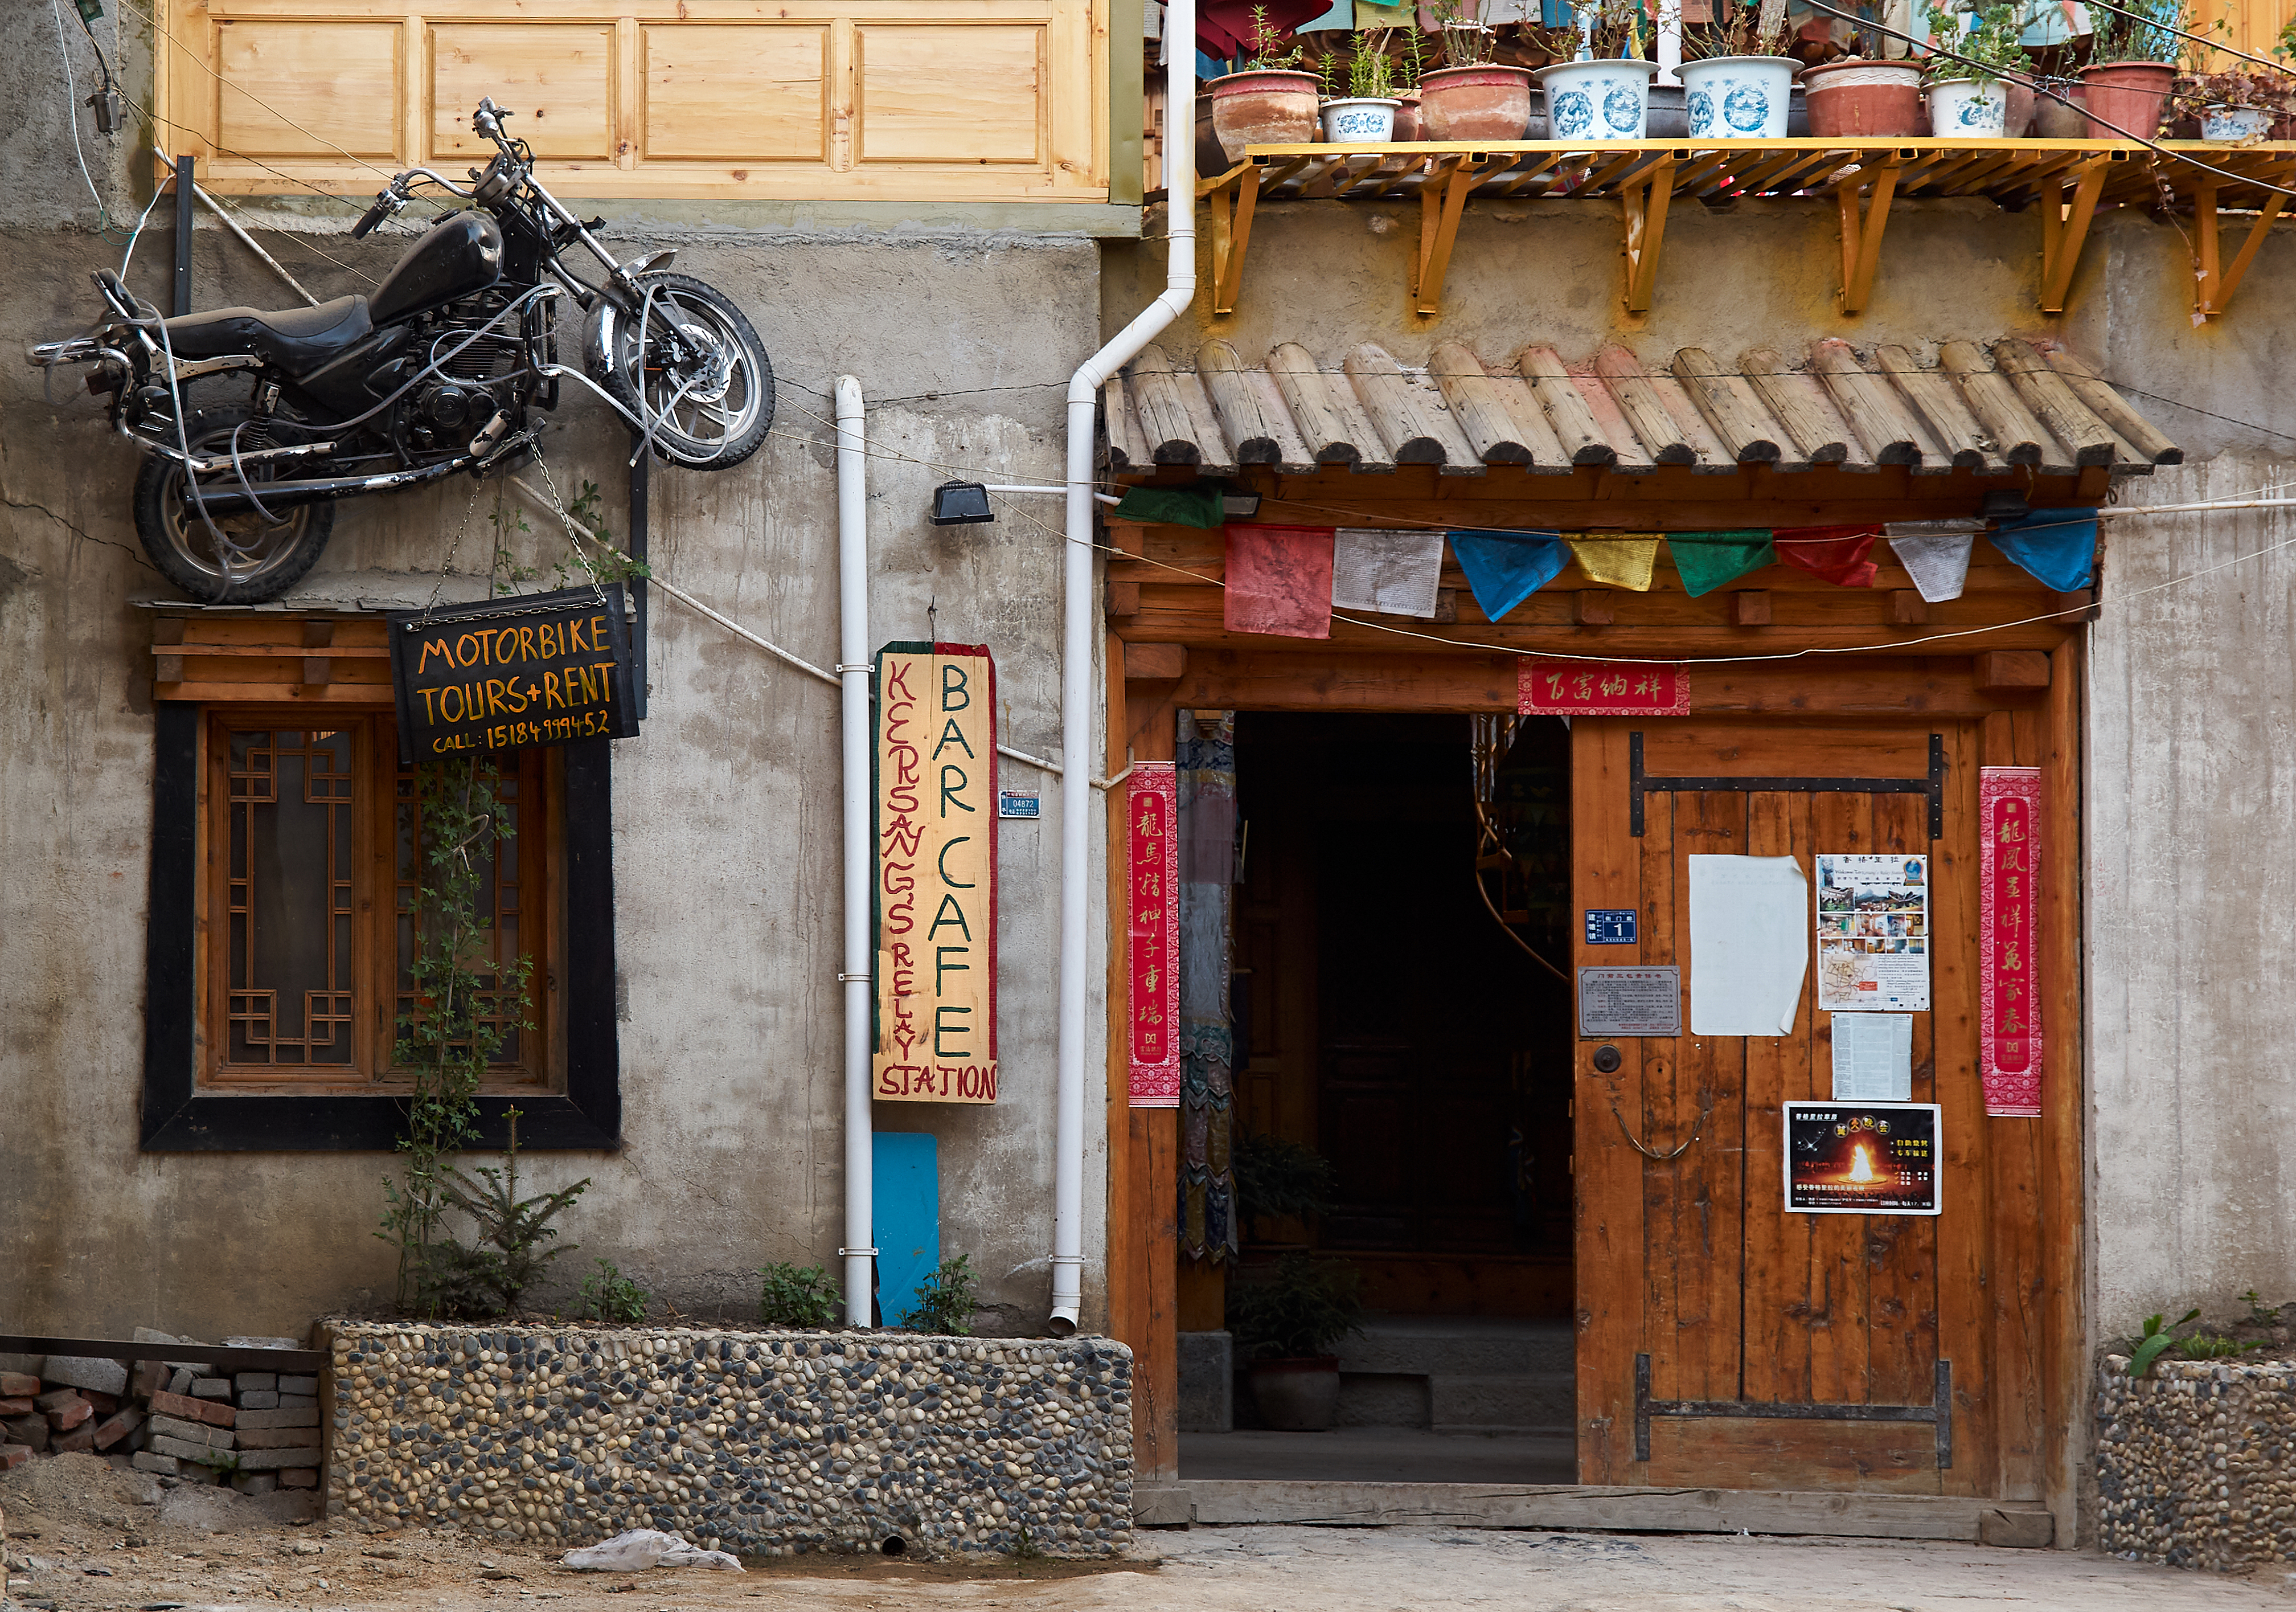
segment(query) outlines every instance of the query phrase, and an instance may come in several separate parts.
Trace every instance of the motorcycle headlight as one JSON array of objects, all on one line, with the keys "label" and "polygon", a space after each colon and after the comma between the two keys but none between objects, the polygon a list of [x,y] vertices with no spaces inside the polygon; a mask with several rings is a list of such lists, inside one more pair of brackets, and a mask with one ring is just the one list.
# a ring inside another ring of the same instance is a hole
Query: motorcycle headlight
[{"label": "motorcycle headlight", "polygon": [[473,191],[473,200],[482,206],[491,207],[505,197],[512,188],[514,181],[503,157],[497,154],[479,178]]}]

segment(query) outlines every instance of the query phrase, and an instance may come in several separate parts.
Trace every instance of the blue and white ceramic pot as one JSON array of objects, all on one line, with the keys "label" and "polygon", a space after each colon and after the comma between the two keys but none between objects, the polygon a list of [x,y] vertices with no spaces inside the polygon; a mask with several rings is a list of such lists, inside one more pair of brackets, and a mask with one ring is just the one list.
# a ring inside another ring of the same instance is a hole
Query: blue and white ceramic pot
[{"label": "blue and white ceramic pot", "polygon": [[2206,141],[2238,144],[2261,139],[2268,132],[2273,115],[2267,109],[2254,107],[2210,106],[2203,109],[2200,116],[2201,137]]},{"label": "blue and white ceramic pot", "polygon": [[1789,58],[1772,56],[1730,56],[1684,62],[1678,70],[1685,91],[1686,136],[1693,140],[1784,139],[1794,81],[1802,65]]},{"label": "blue and white ceramic pot", "polygon": [[1653,62],[1613,59],[1578,62],[1550,66],[1537,72],[1545,94],[1550,140],[1577,143],[1633,141],[1645,138],[1649,88],[1660,65]]},{"label": "blue and white ceramic pot", "polygon": [[1330,99],[1322,103],[1322,119],[1324,143],[1342,144],[1382,144],[1393,142],[1395,116],[1402,102],[1390,98],[1349,97]]},{"label": "blue and white ceramic pot", "polygon": [[1931,84],[1926,92],[1932,135],[1940,138],[2002,138],[2006,136],[2008,87],[1999,80],[1947,79]]}]

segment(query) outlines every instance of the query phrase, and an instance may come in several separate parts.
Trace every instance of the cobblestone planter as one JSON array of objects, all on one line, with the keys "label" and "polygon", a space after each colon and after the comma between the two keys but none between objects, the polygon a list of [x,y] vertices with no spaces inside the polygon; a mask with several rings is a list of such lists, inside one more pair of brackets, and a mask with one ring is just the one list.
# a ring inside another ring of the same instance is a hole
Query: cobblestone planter
[{"label": "cobblestone planter", "polygon": [[2130,1379],[2125,1357],[2108,1356],[2099,1378],[2097,1408],[2098,1544],[2103,1551],[2136,1560],[2221,1570],[2252,1563],[2296,1559],[2296,1361],[2259,1364],[2162,1361],[2147,1378]]},{"label": "cobblestone planter", "polygon": [[407,1525],[444,1522],[545,1545],[584,1543],[633,1527],[657,1527],[735,1554],[771,1556],[896,1548],[928,1555],[1033,1549],[1052,1556],[1111,1556],[1129,1544],[1131,1525],[1130,1353],[1107,1339],[1051,1341],[843,1334],[327,1324],[328,1513]]}]

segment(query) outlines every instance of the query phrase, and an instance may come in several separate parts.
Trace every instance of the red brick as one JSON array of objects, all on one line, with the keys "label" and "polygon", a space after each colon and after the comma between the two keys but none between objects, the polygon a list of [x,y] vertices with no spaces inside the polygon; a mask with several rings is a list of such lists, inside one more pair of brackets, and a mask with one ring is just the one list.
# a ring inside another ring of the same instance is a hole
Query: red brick
[{"label": "red brick", "polygon": [[47,1410],[47,1419],[57,1432],[66,1432],[90,1421],[94,1413],[94,1407],[86,1400],[76,1396],[66,1404]]},{"label": "red brick", "polygon": [[62,1386],[37,1395],[35,1399],[36,1408],[44,1412],[53,1412],[84,1402],[77,1389],[70,1386]]},{"label": "red brick", "polygon": [[109,1449],[135,1430],[144,1419],[143,1412],[132,1408],[117,1412],[94,1429],[94,1444],[96,1449]]},{"label": "red brick", "polygon": [[75,1431],[62,1435],[53,1442],[52,1450],[56,1453],[92,1452],[94,1445],[95,1428],[92,1423],[81,1427]]},{"label": "red brick", "polygon": [[0,1398],[0,1419],[13,1418],[35,1413],[36,1408],[34,1401],[28,1397]]},{"label": "red brick", "polygon": [[41,1393],[40,1382],[37,1377],[19,1372],[0,1371],[0,1396],[30,1398]]},{"label": "red brick", "polygon": [[119,1398],[112,1394],[83,1388],[79,1391],[99,1415],[109,1416],[119,1409],[120,1402]]},{"label": "red brick", "polygon": [[16,1419],[0,1425],[0,1428],[14,1442],[39,1450],[46,1448],[50,1435],[50,1429],[45,1417],[36,1415]]},{"label": "red brick", "polygon": [[29,1446],[13,1443],[0,1443],[0,1473],[4,1473],[30,1460],[34,1452]]},{"label": "red brick", "polygon": [[228,1428],[234,1426],[237,1413],[230,1404],[156,1391],[150,1397],[150,1408],[153,1413],[173,1416]]},{"label": "red brick", "polygon": [[130,1386],[131,1394],[137,1397],[147,1397],[153,1393],[163,1390],[172,1376],[171,1370],[164,1362],[154,1361],[136,1362],[133,1369]]}]

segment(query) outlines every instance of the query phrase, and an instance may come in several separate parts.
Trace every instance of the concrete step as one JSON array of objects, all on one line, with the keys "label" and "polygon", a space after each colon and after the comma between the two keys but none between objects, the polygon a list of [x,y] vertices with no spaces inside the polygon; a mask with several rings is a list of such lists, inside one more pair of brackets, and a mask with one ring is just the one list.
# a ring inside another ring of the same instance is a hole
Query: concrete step
[{"label": "concrete step", "polygon": [[1502,1376],[1437,1376],[1428,1378],[1430,1422],[1435,1432],[1470,1431],[1570,1431],[1575,1426],[1575,1379],[1570,1373],[1551,1372]]},{"label": "concrete step", "polygon": [[1337,1350],[1343,1373],[1480,1377],[1570,1373],[1574,1368],[1574,1329],[1569,1320],[1533,1320],[1506,1318],[1437,1318],[1375,1316],[1365,1319],[1361,1334],[1343,1340]]}]

